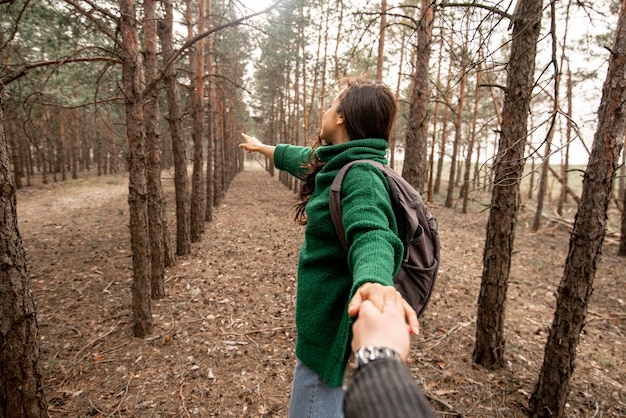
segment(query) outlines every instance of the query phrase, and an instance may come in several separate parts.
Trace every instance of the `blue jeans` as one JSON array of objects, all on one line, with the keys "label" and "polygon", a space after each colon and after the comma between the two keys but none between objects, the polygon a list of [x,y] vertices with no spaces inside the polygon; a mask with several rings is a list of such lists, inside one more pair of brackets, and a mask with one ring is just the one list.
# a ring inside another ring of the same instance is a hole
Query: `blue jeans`
[{"label": "blue jeans", "polygon": [[323,381],[320,376],[297,359],[293,383],[289,409],[289,418],[343,418],[342,404],[343,400],[343,387],[329,388]]}]

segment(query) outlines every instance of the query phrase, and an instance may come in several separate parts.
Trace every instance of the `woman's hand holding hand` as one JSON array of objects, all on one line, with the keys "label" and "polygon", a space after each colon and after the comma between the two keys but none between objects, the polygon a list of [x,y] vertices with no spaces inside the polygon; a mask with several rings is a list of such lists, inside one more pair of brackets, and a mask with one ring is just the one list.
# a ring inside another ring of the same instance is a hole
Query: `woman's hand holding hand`
[{"label": "woman's hand holding hand", "polygon": [[348,314],[353,317],[359,315],[363,302],[368,301],[382,313],[386,303],[390,303],[400,308],[403,313],[410,332],[415,335],[419,335],[419,324],[416,313],[414,310],[396,289],[392,286],[384,286],[378,283],[371,283],[369,282],[362,285],[358,288],[348,306]]},{"label": "woman's hand holding hand", "polygon": [[385,301],[381,312],[370,300],[365,300],[361,305],[358,318],[353,325],[353,332],[352,349],[354,353],[360,348],[365,346],[384,347],[389,348],[398,353],[401,359],[405,361],[408,355],[410,348],[410,334],[407,328],[402,304],[389,299]]}]

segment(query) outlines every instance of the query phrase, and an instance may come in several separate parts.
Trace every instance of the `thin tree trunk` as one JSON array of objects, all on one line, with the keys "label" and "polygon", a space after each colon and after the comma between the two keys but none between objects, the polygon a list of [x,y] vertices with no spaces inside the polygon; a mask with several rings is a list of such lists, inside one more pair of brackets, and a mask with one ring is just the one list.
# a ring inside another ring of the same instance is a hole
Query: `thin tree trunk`
[{"label": "thin tree trunk", "polygon": [[417,43],[413,84],[413,89],[411,97],[406,138],[406,146],[405,159],[402,172],[403,177],[417,189],[423,191],[427,185],[428,171],[428,110],[429,88],[428,84],[429,64],[431,53],[432,34],[435,4],[428,0],[422,0],[420,10],[421,14],[417,31]]},{"label": "thin tree trunk", "polygon": [[11,122],[3,124],[9,133],[6,136],[8,139],[11,151],[11,161],[13,162],[14,172],[14,179],[17,190],[22,187],[21,178],[24,172],[23,163],[24,159],[23,158],[22,153],[21,138],[18,138],[16,131],[17,131],[15,123],[9,123]]},{"label": "thin tree trunk", "polygon": [[434,183],[435,167],[434,163],[435,149],[436,147],[438,134],[437,129],[437,124],[439,116],[439,109],[442,98],[440,100],[441,82],[441,71],[443,58],[444,54],[443,43],[440,44],[439,51],[438,62],[437,66],[436,93],[435,105],[432,119],[433,123],[433,128],[431,144],[431,149],[429,159],[429,172],[428,181],[427,202],[432,204],[433,200]]},{"label": "thin tree trunk", "polygon": [[[533,199],[535,187],[536,164],[536,160],[534,156],[530,156],[531,163],[529,179],[528,190],[527,199],[529,200]],[[529,149],[531,144],[529,142]]]},{"label": "thin tree trunk", "polygon": [[[620,230],[619,244],[619,248],[616,253],[621,257],[626,257],[626,194],[622,188],[622,224]],[[626,157],[622,157],[622,168],[624,165],[624,160]],[[623,153],[626,155],[626,152]]]},{"label": "thin tree trunk", "polygon": [[40,159],[39,160],[41,165],[40,169],[42,176],[42,184],[48,184],[47,167],[47,148],[48,128],[48,111],[45,105],[42,106],[41,138],[39,152]]},{"label": "thin tree trunk", "polygon": [[[207,90],[207,112],[208,116],[207,131],[206,185],[206,190],[205,221],[210,222],[213,218],[213,207],[216,206],[221,198],[222,191],[218,189],[218,182],[216,181],[217,165],[217,160],[215,155],[217,138],[217,116],[216,112],[217,104],[217,77],[218,71],[214,47],[213,36],[209,35],[206,39],[206,58],[208,75]],[[206,1],[206,17],[207,23],[211,22],[211,1]]]},{"label": "thin tree trunk", "polygon": [[[339,0],[339,14],[337,26],[337,34],[335,44],[334,58],[335,64],[335,80],[339,80],[341,77],[341,72],[339,54],[339,46],[341,45],[344,34],[342,28],[343,28],[344,8],[344,4],[343,0]],[[300,13],[302,12],[302,8],[300,8]],[[303,70],[306,71],[306,69]],[[295,143],[298,144],[298,142]]]},{"label": "thin tree trunk", "polygon": [[557,63],[557,50],[556,27],[556,13],[554,1],[551,1],[551,30],[552,44],[552,64],[554,68],[554,92],[552,118],[545,142],[545,151],[542,168],[538,193],[536,210],[532,230],[537,232],[541,225],[545,196],[547,192],[548,176],[548,170],[550,166],[551,147],[554,135],[556,120],[559,108],[559,94],[561,75],[561,65]]},{"label": "thin tree trunk", "polygon": [[[401,90],[403,75],[404,60],[406,39],[406,32],[403,28],[402,33],[400,54],[400,61],[398,67],[397,81],[396,88],[394,95],[396,103],[396,107],[399,108]],[[399,129],[397,122],[394,127],[393,135],[390,139],[389,144],[389,165],[391,168],[395,168],[395,161],[396,147]]]},{"label": "thin tree trunk", "polygon": [[462,206],[462,213],[466,214],[468,210],[468,206],[470,182],[470,177],[473,149],[474,146],[477,128],[478,111],[480,103],[480,88],[482,72],[480,62],[477,67],[474,107],[472,122],[472,131],[469,137],[467,149],[467,156],[465,162],[464,174],[462,190],[463,205]]},{"label": "thin tree trunk", "polygon": [[72,141],[71,150],[72,154],[71,163],[72,179],[77,179],[78,177],[79,149],[79,142],[80,144],[78,129],[79,121],[79,111],[75,108],[72,112]]},{"label": "thin tree trunk", "polygon": [[488,368],[500,367],[503,362],[505,348],[504,327],[505,305],[517,217],[520,203],[520,182],[523,174],[524,160],[524,151],[527,135],[527,120],[532,92],[538,38],[541,27],[542,0],[529,0],[518,3],[513,19],[513,30],[500,140],[495,165],[495,178],[483,257],[483,269],[476,324],[476,340],[472,358],[474,362]]},{"label": "thin tree trunk", "polygon": [[327,60],[328,56],[329,34],[329,24],[331,9],[331,4],[332,3],[328,2],[325,12],[324,37],[323,55],[321,61],[322,68],[321,71],[320,100],[319,110],[318,117],[318,121],[322,120],[323,113],[325,112],[326,86],[326,81]]},{"label": "thin tree trunk", "polygon": [[[190,51],[190,66],[192,73],[192,83],[194,87],[192,93],[192,104],[193,126],[192,130],[193,148],[193,161],[190,222],[191,238],[192,242],[199,242],[204,229],[206,195],[205,188],[203,151],[204,145],[204,69],[203,49],[204,40],[199,40]],[[193,39],[193,24],[195,20],[192,13],[193,7],[191,0],[186,0],[186,17],[188,28],[188,39]],[[204,0],[199,0],[198,7],[199,11],[198,22],[198,33],[204,33]]]},{"label": "thin tree trunk", "polygon": [[386,20],[387,6],[387,0],[381,0],[381,12],[379,24],[379,33],[377,55],[376,78],[377,81],[382,82],[383,76],[384,53],[385,41]]},{"label": "thin tree trunk", "polygon": [[[172,65],[165,69],[164,82],[166,89],[169,116],[168,119],[171,135],[174,164],[174,175],[176,210],[176,253],[180,256],[190,254],[191,248],[189,199],[186,148],[183,132],[179,90],[177,84],[175,67]],[[173,28],[173,11],[172,0],[161,0],[165,10],[165,20],[160,22],[158,28],[163,53],[164,61],[168,61],[174,54],[172,38]]]},{"label": "thin tree trunk", "polygon": [[557,211],[559,215],[562,215],[564,206],[568,202],[569,190],[569,170],[570,146],[572,139],[573,121],[572,123],[573,105],[573,81],[571,72],[568,61],[567,98],[568,106],[567,110],[566,133],[566,142],[564,148],[563,160],[561,166],[561,191]]},{"label": "thin tree trunk", "polygon": [[129,153],[129,203],[131,242],[133,265],[133,311],[134,335],[142,339],[153,332],[150,294],[151,290],[150,275],[150,265],[147,209],[147,198],[144,119],[142,96],[142,67],[141,56],[139,52],[137,24],[134,0],[120,0],[120,30],[122,38],[123,59],[122,70],[126,111],[126,125]]},{"label": "thin tree trunk", "polygon": [[[442,128],[439,157],[437,164],[437,171],[433,191],[437,195],[440,191],[441,183],[441,179],[443,171],[443,165],[446,153],[446,148],[448,132],[448,122],[450,111],[450,96],[452,91],[451,86],[453,68],[454,54],[450,54],[450,61],[448,67],[448,72],[446,80],[445,93],[443,97],[445,103],[442,121]],[[451,51],[454,47],[454,40],[453,33],[452,31],[449,40]]]},{"label": "thin tree trunk", "polygon": [[569,249],[561,282],[558,288],[557,306],[545,350],[545,355],[537,385],[530,400],[530,412],[534,417],[561,417],[566,415],[566,402],[569,391],[569,382],[574,370],[577,346],[585,321],[588,305],[593,289],[593,283],[606,231],[607,213],[613,188],[614,177],[619,163],[619,156],[623,146],[626,123],[626,40],[626,9],[623,3],[610,56],[608,70],[598,114],[598,126],[595,134],[590,158],[584,178],[581,200],[571,236]]},{"label": "thin tree trunk", "polygon": [[[165,297],[164,277],[165,273],[165,246],[163,230],[164,199],[161,184],[161,146],[160,142],[158,89],[154,88],[146,92],[144,105],[146,137],[147,163],[146,171],[148,194],[148,216],[150,243],[151,267],[151,297],[156,300]],[[157,74],[157,20],[155,8],[156,0],[144,0],[144,23],[145,69],[146,85],[151,85]]]},{"label": "thin tree trunk", "polygon": [[445,203],[445,207],[451,208],[454,200],[455,176],[457,172],[456,169],[458,154],[462,139],[463,114],[465,97],[466,93],[468,57],[467,56],[467,46],[469,34],[469,15],[466,21],[466,35],[465,44],[462,48],[461,67],[461,77],[459,81],[459,89],[457,105],[455,112],[456,116],[455,121],[455,136],[451,158],[448,186]]}]

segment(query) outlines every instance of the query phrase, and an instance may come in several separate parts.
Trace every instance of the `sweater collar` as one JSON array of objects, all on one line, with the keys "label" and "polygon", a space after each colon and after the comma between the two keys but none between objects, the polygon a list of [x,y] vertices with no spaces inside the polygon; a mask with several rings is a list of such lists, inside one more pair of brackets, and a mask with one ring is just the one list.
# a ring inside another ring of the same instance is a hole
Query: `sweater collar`
[{"label": "sweater collar", "polygon": [[324,162],[328,162],[338,155],[348,151],[352,155],[367,158],[377,157],[382,159],[386,159],[387,142],[383,139],[375,138],[368,138],[349,141],[338,145],[327,144],[316,149],[316,154],[319,159]]}]

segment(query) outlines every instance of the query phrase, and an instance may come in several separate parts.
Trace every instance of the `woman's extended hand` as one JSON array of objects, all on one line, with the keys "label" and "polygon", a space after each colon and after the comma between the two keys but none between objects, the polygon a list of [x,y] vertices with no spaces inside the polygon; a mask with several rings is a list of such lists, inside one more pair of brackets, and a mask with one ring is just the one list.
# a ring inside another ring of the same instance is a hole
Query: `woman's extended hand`
[{"label": "woman's extended hand", "polygon": [[380,312],[383,312],[383,306],[388,302],[401,306],[410,332],[415,335],[419,335],[419,324],[415,310],[411,307],[397,290],[392,286],[384,286],[378,283],[371,283],[369,282],[362,285],[358,288],[348,306],[348,314],[353,317],[358,314],[362,304],[366,300],[371,302]]},{"label": "woman's extended hand", "polygon": [[266,145],[261,142],[258,138],[241,133],[242,137],[246,142],[238,144],[238,147],[245,150],[249,153],[255,152],[259,152],[268,157],[269,158],[273,159],[274,155],[275,146]]},{"label": "woman's extended hand", "polygon": [[241,142],[238,146],[243,149],[250,153],[257,151],[259,151],[259,149],[263,144],[258,138],[247,135],[243,133],[241,133],[242,138],[243,137],[246,142],[242,143]]}]

